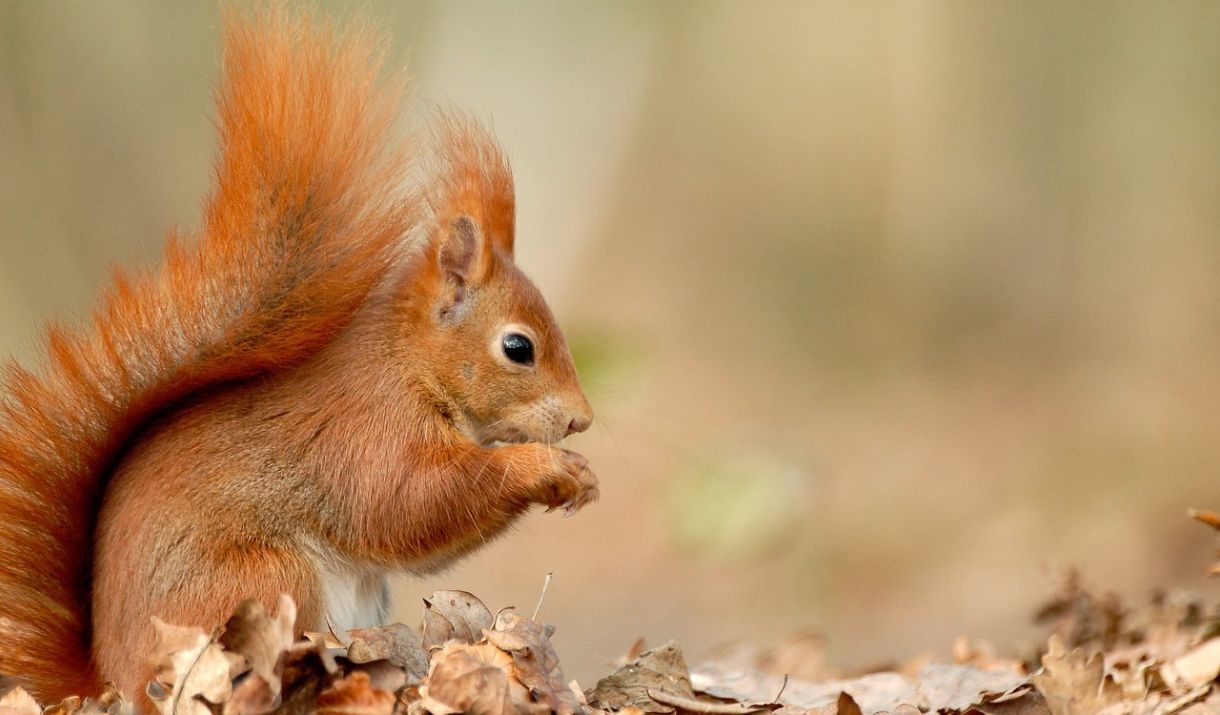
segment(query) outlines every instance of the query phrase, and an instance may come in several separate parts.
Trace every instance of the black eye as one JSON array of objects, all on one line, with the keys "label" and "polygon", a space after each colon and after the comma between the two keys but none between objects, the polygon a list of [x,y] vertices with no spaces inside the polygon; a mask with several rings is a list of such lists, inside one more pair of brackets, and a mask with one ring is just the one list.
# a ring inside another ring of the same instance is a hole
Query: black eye
[{"label": "black eye", "polygon": [[502,338],[502,346],[504,353],[511,361],[523,365],[531,365],[534,361],[534,347],[531,341],[525,336],[518,333],[509,333]]}]

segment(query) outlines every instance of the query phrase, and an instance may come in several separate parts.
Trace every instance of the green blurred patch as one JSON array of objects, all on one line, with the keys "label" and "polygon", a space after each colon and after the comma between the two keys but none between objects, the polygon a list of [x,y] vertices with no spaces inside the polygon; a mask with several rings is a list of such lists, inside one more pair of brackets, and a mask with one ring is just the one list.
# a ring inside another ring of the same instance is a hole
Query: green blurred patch
[{"label": "green blurred patch", "polygon": [[668,525],[675,541],[684,548],[697,551],[713,559],[740,560],[779,553],[789,547],[797,536],[802,522],[809,518],[809,483],[807,475],[770,457],[759,456],[750,458],[700,462],[692,465],[687,473],[667,483],[664,500]]},{"label": "green blurred patch", "polygon": [[620,384],[638,379],[644,370],[651,352],[645,341],[636,336],[600,330],[577,327],[565,331],[579,377],[586,386]]}]

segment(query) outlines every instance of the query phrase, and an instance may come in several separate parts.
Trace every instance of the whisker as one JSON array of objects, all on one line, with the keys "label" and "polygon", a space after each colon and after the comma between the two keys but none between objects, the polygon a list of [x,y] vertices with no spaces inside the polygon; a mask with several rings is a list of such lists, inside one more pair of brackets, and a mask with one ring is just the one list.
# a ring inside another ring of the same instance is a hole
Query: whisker
[{"label": "whisker", "polygon": [[615,447],[615,450],[624,468],[628,467],[628,462],[626,456],[616,435],[605,420],[595,413],[594,418],[595,423],[603,427],[606,433],[610,438]]}]

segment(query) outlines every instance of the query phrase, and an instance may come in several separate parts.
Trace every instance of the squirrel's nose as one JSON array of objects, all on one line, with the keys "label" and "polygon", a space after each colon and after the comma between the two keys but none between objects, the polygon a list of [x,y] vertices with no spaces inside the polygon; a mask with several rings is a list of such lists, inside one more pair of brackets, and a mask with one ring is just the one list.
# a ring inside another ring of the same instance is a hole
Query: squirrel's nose
[{"label": "squirrel's nose", "polygon": [[576,433],[584,432],[591,426],[592,420],[591,416],[584,415],[582,416],[574,417],[570,422],[565,436],[569,436]]}]

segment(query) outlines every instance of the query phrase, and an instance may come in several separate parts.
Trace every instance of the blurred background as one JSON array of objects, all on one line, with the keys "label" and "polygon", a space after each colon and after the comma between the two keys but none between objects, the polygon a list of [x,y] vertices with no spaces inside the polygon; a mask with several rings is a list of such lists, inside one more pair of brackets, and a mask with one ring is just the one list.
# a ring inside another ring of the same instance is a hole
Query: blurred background
[{"label": "blurred background", "polygon": [[[1087,2],[446,3],[386,1],[320,5],[343,14],[368,6],[415,75],[414,114],[429,103],[458,103],[491,120],[515,165],[519,200],[519,263],[539,282],[568,332],[599,421],[571,445],[589,456],[602,481],[602,502],[571,519],[531,514],[515,532],[441,576],[399,582],[398,617],[416,623],[422,596],[441,586],[472,590],[491,605],[533,609],[547,571],[556,575],[543,606],[568,673],[587,686],[637,637],[680,640],[692,661],[722,642],[774,642],[805,628],[826,633],[835,663],[857,666],[946,647],[960,633],[1011,643],[1034,636],[1029,617],[1062,568],[1079,566],[1087,583],[1140,600],[1159,586],[1217,590],[1200,578],[1214,545],[1209,531],[1184,519],[1187,506],[1220,507],[1220,4]],[[210,86],[218,71],[218,10],[211,2],[95,2],[0,2],[0,351],[30,362],[41,320],[84,312],[111,267],[155,260],[167,227],[196,225],[214,150]]]}]

